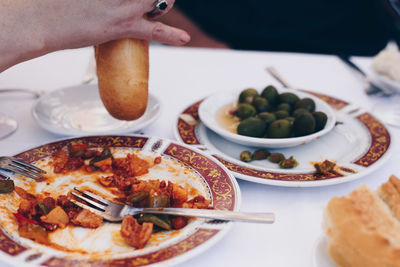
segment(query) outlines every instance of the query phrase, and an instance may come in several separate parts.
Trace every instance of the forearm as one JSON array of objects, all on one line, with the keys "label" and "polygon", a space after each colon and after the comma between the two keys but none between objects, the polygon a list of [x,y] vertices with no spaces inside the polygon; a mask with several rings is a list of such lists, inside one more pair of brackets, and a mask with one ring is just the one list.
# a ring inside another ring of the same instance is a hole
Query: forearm
[{"label": "forearm", "polygon": [[[58,50],[76,48],[99,44],[112,40],[126,38],[131,38],[163,42],[174,45],[182,45],[189,41],[190,37],[185,31],[152,20],[156,17],[146,15],[154,10],[154,2],[150,0],[28,0],[0,0],[0,72],[20,62]],[[174,0],[169,0],[168,8],[157,16],[165,14],[173,6]]]},{"label": "forearm", "polygon": [[29,20],[30,14],[32,14],[36,11],[31,7],[27,7],[25,4],[23,14],[21,11],[22,6],[20,5],[21,1],[19,0],[2,0],[0,3],[0,73],[11,66],[23,61],[42,55],[46,53],[44,37],[42,33],[43,29],[33,20]]}]

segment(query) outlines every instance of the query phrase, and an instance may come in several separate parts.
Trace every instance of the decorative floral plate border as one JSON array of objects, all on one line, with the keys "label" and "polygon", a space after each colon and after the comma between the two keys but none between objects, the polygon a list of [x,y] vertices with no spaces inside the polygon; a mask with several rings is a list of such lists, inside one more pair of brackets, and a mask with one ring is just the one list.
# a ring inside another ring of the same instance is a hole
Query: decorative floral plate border
[{"label": "decorative floral plate border", "polygon": [[[91,147],[124,147],[140,149],[171,157],[192,168],[200,174],[211,190],[214,208],[224,210],[238,210],[241,199],[238,184],[232,175],[221,163],[204,153],[191,147],[165,139],[142,136],[89,136],[62,140],[37,147],[21,153],[15,156],[29,162],[33,162],[48,156],[71,143],[84,143]],[[112,267],[133,266],[144,266],[156,264],[171,265],[184,261],[198,254],[217,242],[232,227],[230,222],[216,223],[204,221],[192,234],[164,248],[146,254],[133,257],[110,259],[95,259],[76,258],[65,256],[50,256],[33,250],[23,245],[17,240],[12,239],[0,228],[0,250],[3,255],[2,260],[17,266],[28,264],[39,266],[63,267],[72,266],[108,266]]]},{"label": "decorative floral plate border", "polygon": [[355,118],[364,125],[366,130],[370,135],[371,143],[365,154],[352,162],[353,164],[361,166],[366,168],[362,172],[349,174],[345,176],[339,173],[333,173],[322,175],[316,177],[315,173],[271,172],[256,167],[252,168],[247,164],[241,164],[237,162],[232,162],[227,155],[210,150],[201,140],[198,129],[205,126],[201,122],[198,115],[198,109],[203,99],[187,107],[178,117],[174,128],[176,139],[184,143],[198,148],[204,150],[222,163],[238,178],[253,182],[280,186],[301,187],[322,186],[350,181],[361,177],[378,168],[389,156],[393,146],[392,138],[390,133],[386,126],[371,114],[359,108],[355,108],[347,102],[330,96],[304,90],[301,91],[311,94],[320,98],[326,102],[336,111],[341,111],[345,109],[347,114],[356,114]]}]

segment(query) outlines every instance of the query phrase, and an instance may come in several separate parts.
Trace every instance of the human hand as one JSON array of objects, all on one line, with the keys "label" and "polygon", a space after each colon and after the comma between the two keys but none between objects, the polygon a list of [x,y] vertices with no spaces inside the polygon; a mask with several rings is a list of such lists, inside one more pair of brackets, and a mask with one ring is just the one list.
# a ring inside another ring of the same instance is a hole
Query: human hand
[{"label": "human hand", "polygon": [[[154,9],[154,0],[37,0],[33,1],[19,0],[1,0],[0,5],[0,39],[4,41],[0,45],[0,72],[9,66],[25,60],[57,50],[82,47],[106,42],[111,40],[125,38],[147,39],[174,45],[182,45],[189,41],[190,37],[185,31],[154,21],[152,17],[147,14]],[[168,8],[157,16],[163,15],[173,6],[174,0],[168,0]]]}]

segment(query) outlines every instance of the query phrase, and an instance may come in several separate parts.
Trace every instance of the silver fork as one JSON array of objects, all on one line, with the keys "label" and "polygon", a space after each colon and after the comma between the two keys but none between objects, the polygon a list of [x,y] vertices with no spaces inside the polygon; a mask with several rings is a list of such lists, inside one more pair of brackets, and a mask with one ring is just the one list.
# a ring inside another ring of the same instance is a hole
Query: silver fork
[{"label": "silver fork", "polygon": [[125,215],[135,215],[143,213],[164,214],[196,217],[221,220],[261,223],[273,223],[275,219],[275,215],[272,213],[250,213],[227,211],[222,210],[202,209],[171,208],[137,208],[126,205],[114,203],[88,191],[82,191],[76,188],[73,189],[78,193],[71,191],[71,194],[81,201],[71,199],[71,201],[80,207],[88,210],[100,216],[109,221],[114,222],[122,221]]},{"label": "silver fork", "polygon": [[[43,175],[47,173],[43,170],[35,166],[20,159],[14,157],[10,157],[4,156],[0,158],[0,170],[7,172],[17,173],[30,178],[37,180],[44,178]],[[11,178],[11,177],[3,172],[1,173],[9,178]]]}]

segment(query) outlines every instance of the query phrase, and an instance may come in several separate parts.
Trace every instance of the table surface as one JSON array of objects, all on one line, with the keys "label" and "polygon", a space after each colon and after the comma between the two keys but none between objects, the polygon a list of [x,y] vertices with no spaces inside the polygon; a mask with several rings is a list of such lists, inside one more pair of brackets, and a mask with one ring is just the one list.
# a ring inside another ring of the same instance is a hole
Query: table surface
[{"label": "table surface", "polygon": [[[185,48],[152,45],[150,51],[150,91],[162,100],[163,111],[155,123],[141,130],[144,134],[174,139],[173,128],[177,115],[190,104],[217,91],[250,87],[261,88],[269,84],[279,85],[264,69],[268,66],[274,66],[288,82],[296,87],[331,95],[365,108],[371,108],[378,100],[365,94],[363,88],[363,82],[358,75],[333,56],[306,54],[259,52]],[[251,266],[313,266],[317,241],[323,234],[322,224],[324,207],[332,197],[346,194],[365,183],[371,188],[376,188],[392,174],[400,176],[400,171],[397,164],[400,160],[399,146],[396,146],[389,160],[379,169],[358,180],[342,184],[315,188],[289,188],[264,185],[238,180],[242,195],[241,211],[273,211],[276,215],[276,222],[271,225],[236,223],[224,238],[208,250],[178,266]],[[26,88],[42,91],[49,91],[81,83],[93,52],[91,48],[59,51],[18,65],[0,74],[0,88]],[[45,131],[36,124],[31,116],[31,108],[35,100],[28,95],[14,94],[2,94],[0,98],[0,112],[13,116],[19,123],[19,128],[14,134],[0,141],[0,155],[10,155],[63,137]],[[354,58],[355,62],[363,68],[368,68],[371,58]],[[400,129],[389,127],[395,139],[400,136]],[[0,258],[0,266],[7,266]]]}]

